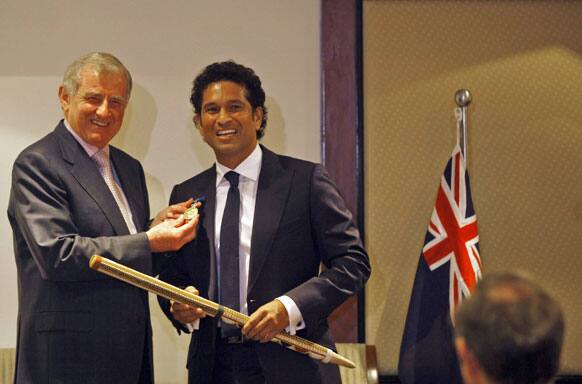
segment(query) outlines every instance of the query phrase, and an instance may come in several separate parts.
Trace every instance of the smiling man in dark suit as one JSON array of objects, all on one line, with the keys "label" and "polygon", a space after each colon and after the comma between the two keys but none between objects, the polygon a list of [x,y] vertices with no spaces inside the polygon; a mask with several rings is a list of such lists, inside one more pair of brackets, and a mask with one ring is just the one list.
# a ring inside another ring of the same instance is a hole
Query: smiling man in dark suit
[{"label": "smiling man in dark suit", "polygon": [[[284,330],[334,348],[326,319],[338,305],[361,289],[370,276],[370,264],[356,228],[340,194],[320,165],[276,154],[258,144],[266,125],[265,95],[260,80],[252,69],[228,61],[209,65],[195,78],[191,99],[195,112],[194,121],[203,139],[215,152],[216,165],[173,188],[171,204],[192,196],[205,198],[197,238],[178,252],[160,278],[183,287],[193,286],[204,296],[250,315],[250,320],[241,331],[205,316],[201,310],[161,299],[162,308],[179,331],[193,332],[187,362],[190,383],[340,383],[338,368],[269,342],[277,333]],[[326,267],[320,272],[321,262]]]},{"label": "smiling man in dark suit", "polygon": [[19,297],[17,355],[15,383],[85,383],[153,383],[152,336],[147,293],[89,269],[89,260],[93,254],[100,254],[148,274],[152,274],[155,257],[151,253],[177,250],[195,237],[198,218],[186,223],[183,219],[161,221],[183,212],[191,201],[172,206],[160,213],[148,229],[149,205],[144,173],[139,162],[108,143],[119,131],[130,95],[132,82],[129,72],[117,58],[107,53],[90,53],[79,58],[68,67],[58,95],[66,119],[60,121],[55,130],[23,151],[14,162],[8,216],[13,230]]}]

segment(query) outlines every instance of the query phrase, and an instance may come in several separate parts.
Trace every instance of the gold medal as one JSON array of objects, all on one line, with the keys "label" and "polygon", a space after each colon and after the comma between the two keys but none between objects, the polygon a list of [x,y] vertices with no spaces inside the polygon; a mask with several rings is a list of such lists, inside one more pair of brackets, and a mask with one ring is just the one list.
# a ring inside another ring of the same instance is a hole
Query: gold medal
[{"label": "gold medal", "polygon": [[197,201],[195,201],[190,208],[187,209],[183,214],[184,219],[187,220],[191,220],[195,218],[198,214],[198,208],[196,207]]}]

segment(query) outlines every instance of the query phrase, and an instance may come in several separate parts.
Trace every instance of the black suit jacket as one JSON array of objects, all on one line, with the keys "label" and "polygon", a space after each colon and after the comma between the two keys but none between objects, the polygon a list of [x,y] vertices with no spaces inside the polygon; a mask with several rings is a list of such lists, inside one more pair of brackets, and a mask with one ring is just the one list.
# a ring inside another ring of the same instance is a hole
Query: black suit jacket
[{"label": "black suit jacket", "polygon": [[[321,166],[309,162],[277,155],[263,147],[263,157],[257,193],[254,220],[251,238],[251,249],[248,294],[249,313],[279,296],[286,295],[293,299],[303,316],[306,326],[298,335],[333,348],[333,342],[328,330],[327,318],[334,309],[346,299],[360,290],[369,277],[370,271],[369,260],[360,240],[358,231],[337,189]],[[170,204],[191,198],[205,197],[197,238],[176,253],[159,277],[180,286],[194,285],[202,296],[217,300],[216,262],[214,242],[215,224],[216,171],[213,167],[173,188]],[[312,359],[272,343],[256,345],[257,352],[270,382],[285,383],[310,382],[339,382],[339,373],[335,366],[318,363]],[[188,355],[190,383],[207,382],[213,365],[216,321],[210,318],[201,320],[200,330],[193,333]],[[173,320],[167,300],[160,300],[162,308],[179,330],[187,331],[181,324]],[[320,263],[327,267],[320,273]]]},{"label": "black suit jacket", "polygon": [[[130,235],[120,212],[95,163],[65,127],[62,120],[54,131],[24,150],[14,162],[8,215],[13,231],[19,295],[17,357],[15,383],[137,383],[144,352],[148,351],[151,366],[151,327],[146,293],[90,269],[88,263],[92,254],[100,254],[146,273],[152,273],[151,256],[146,233]],[[139,162],[120,150],[111,146],[110,155],[131,209],[138,232],[145,229],[149,216],[148,198],[143,170]]]}]

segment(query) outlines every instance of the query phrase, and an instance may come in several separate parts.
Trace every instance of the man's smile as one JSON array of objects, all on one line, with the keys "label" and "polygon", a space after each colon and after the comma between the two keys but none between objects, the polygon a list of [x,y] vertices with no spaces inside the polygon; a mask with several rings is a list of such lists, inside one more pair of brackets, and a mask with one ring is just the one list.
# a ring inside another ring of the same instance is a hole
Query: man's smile
[{"label": "man's smile", "polygon": [[105,127],[109,126],[110,123],[105,121],[103,121],[96,119],[90,119],[91,123],[100,127]]},{"label": "man's smile", "polygon": [[234,135],[238,132],[237,131],[233,129],[228,129],[230,130],[225,130],[217,131],[217,136],[229,136]]}]

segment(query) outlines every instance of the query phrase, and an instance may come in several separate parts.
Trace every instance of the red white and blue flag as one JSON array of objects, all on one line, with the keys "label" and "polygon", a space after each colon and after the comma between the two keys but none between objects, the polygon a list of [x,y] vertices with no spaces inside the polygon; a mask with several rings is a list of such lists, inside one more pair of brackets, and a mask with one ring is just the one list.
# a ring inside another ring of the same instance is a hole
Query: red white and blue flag
[{"label": "red white and blue flag", "polygon": [[401,382],[405,384],[441,384],[462,383],[453,343],[454,311],[464,298],[469,297],[481,275],[481,263],[478,245],[477,221],[472,202],[469,179],[465,159],[457,144],[446,167],[439,186],[435,205],[427,231],[423,248],[416,274],[401,346],[398,373]]}]

